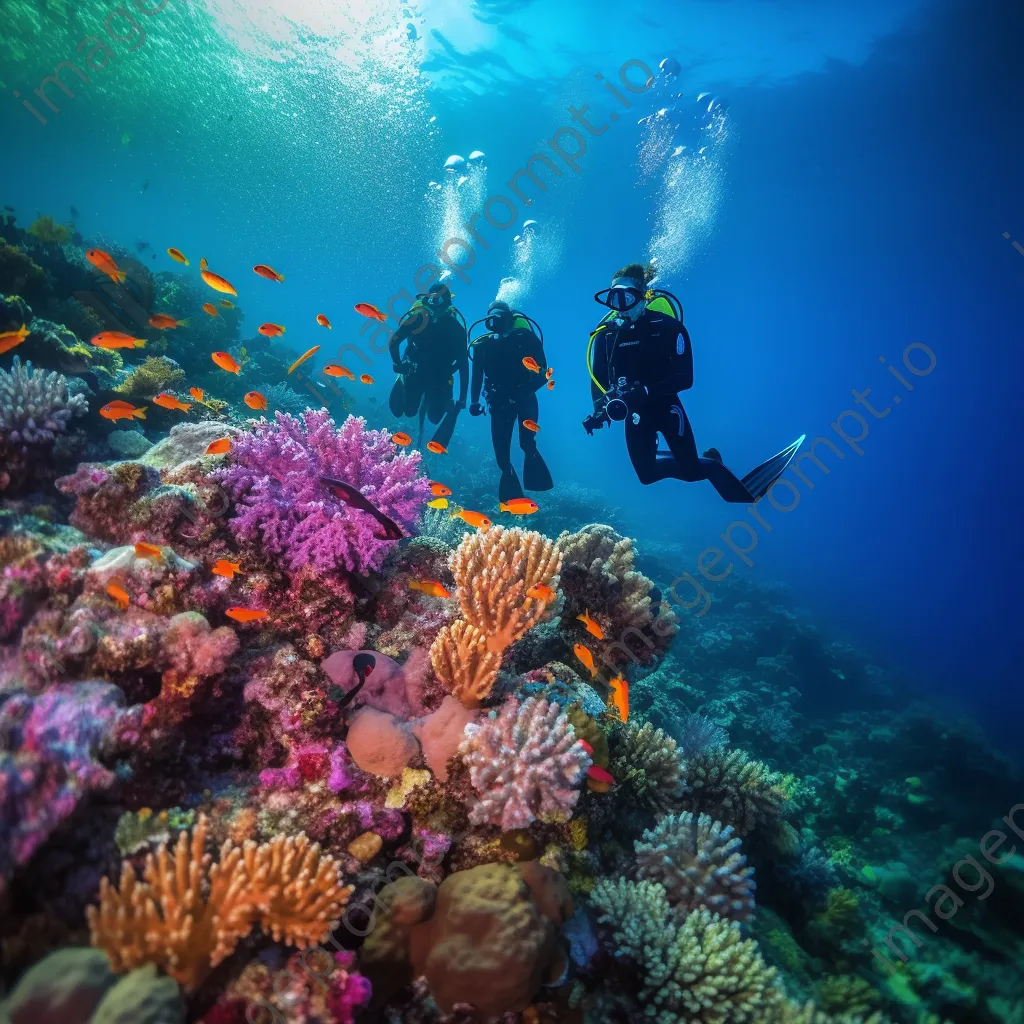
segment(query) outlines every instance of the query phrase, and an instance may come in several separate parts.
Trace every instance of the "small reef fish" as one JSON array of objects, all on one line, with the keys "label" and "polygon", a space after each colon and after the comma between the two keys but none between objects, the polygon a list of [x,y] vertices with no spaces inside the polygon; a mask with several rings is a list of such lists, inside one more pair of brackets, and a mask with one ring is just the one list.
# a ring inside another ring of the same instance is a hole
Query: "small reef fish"
[{"label": "small reef fish", "polygon": [[161,561],[163,560],[163,551],[159,546],[146,542],[139,542],[134,544],[134,551],[136,556],[142,558],[149,558]]},{"label": "small reef fish", "polygon": [[202,307],[201,307],[203,311],[212,317],[219,317],[219,309],[211,303],[204,303]]},{"label": "small reef fish", "polygon": [[396,444],[404,447],[409,446],[412,442],[411,436],[407,433],[399,431],[392,434],[391,437],[391,441]]},{"label": "small reef fish", "polygon": [[531,371],[536,373],[540,373],[540,367],[536,360],[530,356],[522,358],[522,365]]},{"label": "small reef fish", "polygon": [[555,385],[555,381],[553,379],[548,381],[546,388],[550,391],[554,389]]},{"label": "small reef fish", "polygon": [[206,258],[202,257],[200,261],[200,268],[202,272],[208,269],[208,262]]},{"label": "small reef fish", "polygon": [[205,452],[206,455],[219,455],[228,453],[231,449],[231,441],[229,437],[219,439],[215,440],[209,444]]},{"label": "small reef fish", "polygon": [[556,592],[548,585],[541,583],[536,583],[527,590],[526,595],[529,598],[547,603],[553,602],[556,597]]},{"label": "small reef fish", "polygon": [[168,255],[174,260],[186,266],[190,266],[190,262],[181,251],[173,247],[171,247],[166,250]]},{"label": "small reef fish", "polygon": [[246,406],[255,410],[266,410],[268,406],[268,400],[264,395],[256,391],[251,391],[246,394],[243,400]]},{"label": "small reef fish", "polygon": [[220,302],[220,307],[228,309],[234,309],[236,305],[227,299],[221,299]]},{"label": "small reef fish", "polygon": [[226,616],[241,623],[247,623],[262,620],[268,618],[270,613],[265,610],[252,609],[235,606],[229,608],[225,611]]},{"label": "small reef fish", "polygon": [[581,643],[576,643],[573,649],[575,655],[590,672],[592,678],[597,675],[593,654],[587,646]]},{"label": "small reef fish", "polygon": [[479,512],[465,509],[461,509],[451,513],[451,518],[459,518],[469,525],[482,531],[486,530],[492,525],[492,521],[485,515]]},{"label": "small reef fish", "polygon": [[121,401],[115,401],[105,405],[99,410],[102,417],[109,420],[114,421],[122,419],[145,419],[145,407],[140,407],[136,408],[129,403]]},{"label": "small reef fish", "polygon": [[354,305],[354,310],[362,316],[383,322],[387,320],[387,315],[374,305],[370,303],[361,302]]},{"label": "small reef fish", "polygon": [[577,741],[583,748],[588,755],[592,756],[594,752],[594,749],[591,744],[584,739],[577,737]]},{"label": "small reef fish", "polygon": [[532,514],[538,511],[539,505],[531,499],[525,497],[512,499],[506,502],[499,502],[499,511],[508,512],[515,515],[525,515]]},{"label": "small reef fish", "polygon": [[427,502],[427,506],[434,509],[447,509],[449,506],[449,500],[445,497],[440,497],[438,498],[434,498]]},{"label": "small reef fish", "polygon": [[240,365],[229,353],[223,352],[215,352],[211,354],[212,361],[220,368],[228,372],[239,374],[241,369]]},{"label": "small reef fish", "polygon": [[189,391],[192,398],[199,402],[203,402],[204,398],[204,390],[197,387],[190,387]]},{"label": "small reef fish", "polygon": [[87,261],[118,284],[126,282],[127,277],[126,273],[120,270],[112,257],[104,251],[99,249],[91,249],[86,252]]},{"label": "small reef fish", "polygon": [[593,792],[602,793],[608,792],[615,781],[614,777],[605,769],[593,763],[587,771],[588,780],[587,784],[589,789]]},{"label": "small reef fish", "polygon": [[239,562],[231,562],[225,559],[218,559],[211,568],[211,573],[229,579],[233,579],[234,575],[242,572]]},{"label": "small reef fish", "polygon": [[316,322],[321,326],[331,330],[333,329],[330,321],[326,315],[322,314],[318,314],[316,318]]},{"label": "small reef fish", "polygon": [[18,330],[0,333],[0,355],[4,354],[20,344],[29,336],[30,332],[24,323]]},{"label": "small reef fish", "polygon": [[267,322],[262,324],[258,329],[258,333],[266,337],[278,337],[282,335],[286,332],[286,328],[282,325]]},{"label": "small reef fish", "polygon": [[374,382],[374,378],[370,375],[365,373],[360,376],[359,380],[363,383],[371,386]]},{"label": "small reef fish", "polygon": [[134,337],[126,333],[107,331],[95,335],[90,342],[95,346],[107,350],[143,348],[146,344],[146,339]]},{"label": "small reef fish", "polygon": [[122,611],[127,610],[130,604],[130,596],[122,584],[116,580],[111,580],[106,587],[106,592],[114,601]]},{"label": "small reef fish", "polygon": [[584,624],[586,630],[598,640],[604,640],[604,633],[602,628],[590,615],[588,608],[583,615],[576,616],[576,619]]},{"label": "small reef fish", "polygon": [[155,314],[150,317],[148,322],[150,326],[160,330],[173,329],[188,326],[190,322],[188,319],[179,320],[169,315],[163,314]]},{"label": "small reef fish", "polygon": [[280,274],[269,266],[260,264],[253,267],[254,273],[266,279],[281,283],[285,280],[284,275]]},{"label": "small reef fish", "polygon": [[623,676],[615,676],[609,683],[611,690],[608,700],[609,709],[614,710],[623,722],[628,721],[629,713],[629,685]]},{"label": "small reef fish", "polygon": [[329,364],[323,370],[324,374],[331,377],[342,377],[354,381],[356,378],[354,372],[343,366],[335,364]]},{"label": "small reef fish", "polygon": [[443,454],[447,453],[447,449],[438,442],[432,440],[427,442],[426,447],[430,452],[437,454]]},{"label": "small reef fish", "polygon": [[334,495],[348,504],[369,514],[375,518],[382,528],[383,532],[375,534],[378,540],[400,540],[406,536],[400,526],[382,512],[366,498],[361,493],[356,487],[339,480],[325,477],[320,480],[321,484],[328,488]]},{"label": "small reef fish", "polygon": [[452,492],[450,488],[443,484],[435,481],[430,481],[430,485],[431,493],[436,497],[447,497],[451,496]]},{"label": "small reef fish", "polygon": [[182,402],[174,396],[167,393],[161,393],[153,398],[153,403],[163,408],[171,410],[178,410],[187,414],[191,408],[191,404]]},{"label": "small reef fish", "polygon": [[524,428],[535,433],[539,431],[540,429],[539,425],[532,419],[526,419],[521,421]]},{"label": "small reef fish", "polygon": [[207,269],[205,265],[201,270],[201,276],[204,282],[211,288],[216,291],[237,297],[237,291],[232,284],[222,277]]},{"label": "small reef fish", "polygon": [[546,379],[550,380],[553,376],[554,372],[553,368],[549,366],[546,371],[545,374]]},{"label": "small reef fish", "polygon": [[297,367],[310,358],[319,350],[320,346],[316,345],[306,351],[290,366],[287,372],[290,375]]},{"label": "small reef fish", "polygon": [[409,580],[409,588],[413,590],[419,591],[430,596],[442,598],[449,598],[451,594],[440,582],[432,580]]}]

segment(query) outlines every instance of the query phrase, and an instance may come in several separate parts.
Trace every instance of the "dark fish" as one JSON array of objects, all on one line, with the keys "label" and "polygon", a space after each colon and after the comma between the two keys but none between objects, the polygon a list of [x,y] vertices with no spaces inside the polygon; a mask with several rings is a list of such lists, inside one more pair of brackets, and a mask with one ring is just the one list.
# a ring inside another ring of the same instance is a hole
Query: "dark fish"
[{"label": "dark fish", "polygon": [[374,517],[383,529],[382,533],[375,534],[379,540],[402,540],[406,535],[396,523],[384,514],[355,488],[345,482],[326,477],[321,479],[321,483],[326,487],[336,496],[350,505],[367,513]]},{"label": "dark fish", "polygon": [[76,221],[79,216],[79,213],[75,207],[71,205],[70,210],[71,215]]},{"label": "dark fish", "polygon": [[150,184],[148,180],[146,180],[143,184],[141,190],[143,192],[147,190]]},{"label": "dark fish", "polygon": [[353,659],[352,665],[359,679],[358,684],[338,701],[338,708],[343,709],[351,703],[365,684],[367,678],[372,672],[376,664],[375,658],[371,654],[361,653]]}]

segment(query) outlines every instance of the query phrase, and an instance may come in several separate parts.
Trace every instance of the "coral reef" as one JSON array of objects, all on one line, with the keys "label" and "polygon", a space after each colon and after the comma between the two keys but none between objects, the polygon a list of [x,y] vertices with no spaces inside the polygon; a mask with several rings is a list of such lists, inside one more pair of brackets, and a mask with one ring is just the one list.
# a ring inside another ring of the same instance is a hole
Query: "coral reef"
[{"label": "coral reef", "polygon": [[0,447],[19,448],[23,450],[29,446],[52,443],[57,435],[65,431],[73,417],[84,415],[88,410],[88,403],[83,395],[70,395],[67,380],[59,373],[33,369],[30,361],[23,366],[15,355],[10,374],[0,369]]},{"label": "coral reef", "polygon": [[656,810],[667,811],[677,807],[684,784],[683,777],[684,767],[674,740],[659,729],[655,729],[648,723],[641,724],[634,720],[626,724],[618,734],[612,747],[609,759],[609,770],[619,783],[630,791],[635,800]]}]

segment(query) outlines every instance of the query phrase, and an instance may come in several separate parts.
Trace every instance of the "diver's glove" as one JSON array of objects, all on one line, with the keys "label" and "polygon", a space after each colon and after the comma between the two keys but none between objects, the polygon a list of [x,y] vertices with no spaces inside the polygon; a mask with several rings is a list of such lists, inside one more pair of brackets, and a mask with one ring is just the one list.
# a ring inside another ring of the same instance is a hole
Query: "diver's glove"
[{"label": "diver's glove", "polygon": [[592,435],[595,429],[599,429],[612,421],[604,410],[590,415],[584,420],[582,424],[588,435]]},{"label": "diver's glove", "polygon": [[469,406],[469,411],[470,415],[476,417],[484,414],[484,406],[478,402],[475,402]]}]

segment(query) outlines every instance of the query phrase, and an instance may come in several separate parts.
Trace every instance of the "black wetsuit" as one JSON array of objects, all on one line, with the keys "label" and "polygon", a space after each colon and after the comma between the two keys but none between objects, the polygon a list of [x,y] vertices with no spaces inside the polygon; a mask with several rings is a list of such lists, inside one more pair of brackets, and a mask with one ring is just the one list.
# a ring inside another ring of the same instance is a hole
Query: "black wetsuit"
[{"label": "black wetsuit", "polygon": [[[523,426],[523,420],[538,420],[537,391],[545,385],[546,360],[541,340],[532,330],[515,326],[505,335],[488,334],[473,345],[472,404],[477,405],[482,390],[491,419],[491,436],[495,457],[502,475],[499,487],[499,500],[504,501],[523,496],[523,485],[527,490],[544,491],[554,487],[550,473],[539,452],[535,433]],[[522,486],[511,461],[512,433],[518,421],[519,447],[525,452]],[[539,372],[528,370],[521,360],[531,356],[539,365]]]},{"label": "black wetsuit", "polygon": [[[447,447],[453,432],[458,409],[465,407],[469,381],[467,335],[463,320],[451,307],[423,324],[424,307],[420,306],[408,313],[390,339],[389,350],[393,364],[409,363],[413,367],[400,376],[393,387],[388,403],[394,416],[415,417],[419,412],[421,433],[424,419],[441,424],[432,439]],[[454,374],[457,370],[460,377],[458,407],[453,400]],[[407,342],[404,356],[400,356],[401,342]]]},{"label": "black wetsuit", "polygon": [[[601,386],[591,385],[596,411],[603,409],[603,390],[612,389],[622,377],[626,384],[642,385],[627,398],[629,412],[624,421],[627,451],[641,484],[649,484],[668,478],[690,481],[708,480],[727,502],[752,502],[754,497],[741,480],[718,459],[699,457],[692,429],[678,393],[693,386],[693,361],[689,335],[684,325],[672,315],[647,309],[634,321],[619,321],[611,314],[595,332],[592,356],[593,374]],[[658,434],[666,439],[669,452],[658,452]]]}]

